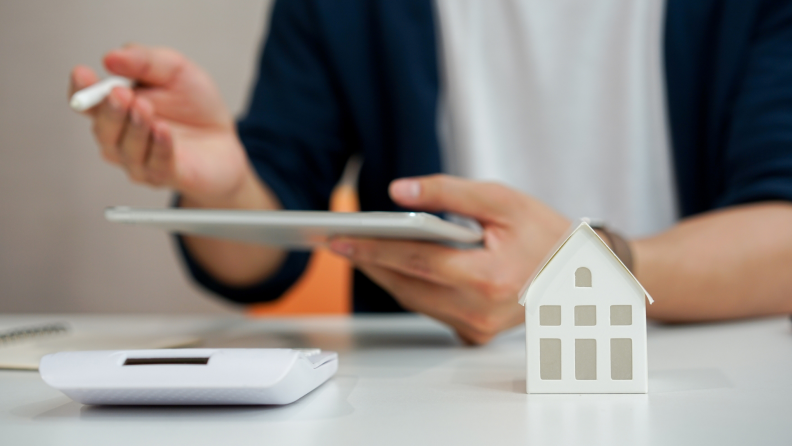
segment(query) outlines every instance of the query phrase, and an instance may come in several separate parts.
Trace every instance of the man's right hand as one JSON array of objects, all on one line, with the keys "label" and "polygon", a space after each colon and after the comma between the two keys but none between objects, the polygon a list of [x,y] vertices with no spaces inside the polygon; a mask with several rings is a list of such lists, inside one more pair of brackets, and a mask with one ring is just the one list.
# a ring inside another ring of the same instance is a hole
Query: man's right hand
[{"label": "man's right hand", "polygon": [[[170,49],[129,45],[106,54],[103,63],[110,73],[130,78],[137,82],[134,90],[117,86],[104,101],[86,112],[93,122],[93,131],[105,160],[124,168],[133,182],[176,190],[181,193],[181,207],[256,209],[277,209],[281,207],[276,197],[254,172],[236,133],[234,122],[213,81],[204,71],[180,54]],[[256,283],[269,277],[282,262],[286,252],[280,249],[207,238],[190,236],[184,238],[185,244],[197,262],[219,281],[231,286],[244,286]],[[98,76],[86,66],[74,67],[71,77],[70,95],[97,82]]]},{"label": "man's right hand", "polygon": [[[180,192],[186,204],[196,207],[272,208],[272,198],[262,186],[253,172],[235,130],[234,121],[210,76],[182,55],[170,49],[128,45],[105,55],[104,64],[110,73],[133,79],[137,84],[134,90],[117,86],[104,101],[86,112],[93,122],[93,132],[105,160],[123,167],[132,181],[156,187],[167,187]],[[69,95],[100,80],[90,68],[78,66],[72,71]]]}]

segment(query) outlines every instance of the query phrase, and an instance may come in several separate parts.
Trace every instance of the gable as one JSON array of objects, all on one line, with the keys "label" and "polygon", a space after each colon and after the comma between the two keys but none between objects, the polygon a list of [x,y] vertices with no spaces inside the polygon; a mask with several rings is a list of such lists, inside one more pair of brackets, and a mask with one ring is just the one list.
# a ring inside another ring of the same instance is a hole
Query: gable
[{"label": "gable", "polygon": [[652,303],[652,299],[633,275],[587,223],[583,222],[574,229],[542,267],[538,269],[533,279],[529,281],[521,294],[520,304],[533,307],[555,296],[563,296],[575,289],[575,271],[580,267],[588,268],[591,273],[592,288],[583,292],[602,296],[597,299],[603,302],[612,300],[614,296],[631,296],[635,299],[640,299],[640,305],[644,305],[644,296]]}]

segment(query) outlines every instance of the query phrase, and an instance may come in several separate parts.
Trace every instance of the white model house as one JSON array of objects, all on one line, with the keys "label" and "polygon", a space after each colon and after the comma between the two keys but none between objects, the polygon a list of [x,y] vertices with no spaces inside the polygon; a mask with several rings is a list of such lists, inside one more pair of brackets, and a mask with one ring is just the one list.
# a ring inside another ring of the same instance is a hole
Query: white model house
[{"label": "white model house", "polygon": [[585,221],[576,226],[529,282],[521,294],[520,303],[525,306],[526,323],[527,393],[647,393],[646,300],[652,302],[651,298],[638,281]]}]

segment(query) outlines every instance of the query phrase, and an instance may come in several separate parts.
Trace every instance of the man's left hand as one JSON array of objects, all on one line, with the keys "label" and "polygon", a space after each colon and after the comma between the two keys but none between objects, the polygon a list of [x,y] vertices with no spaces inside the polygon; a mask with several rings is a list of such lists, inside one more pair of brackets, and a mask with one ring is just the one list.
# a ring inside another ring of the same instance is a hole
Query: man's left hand
[{"label": "man's left hand", "polygon": [[567,219],[536,199],[499,184],[477,182],[444,175],[429,176],[395,180],[390,187],[390,196],[401,207],[432,212],[451,212],[476,219],[483,226],[483,247],[474,249],[459,249],[428,242],[341,238],[331,241],[331,250],[350,259],[357,268],[390,293],[406,309],[425,314],[450,325],[464,341],[473,344],[484,344],[502,331],[524,322],[524,310],[518,303],[518,293],[529,277],[571,224]]}]

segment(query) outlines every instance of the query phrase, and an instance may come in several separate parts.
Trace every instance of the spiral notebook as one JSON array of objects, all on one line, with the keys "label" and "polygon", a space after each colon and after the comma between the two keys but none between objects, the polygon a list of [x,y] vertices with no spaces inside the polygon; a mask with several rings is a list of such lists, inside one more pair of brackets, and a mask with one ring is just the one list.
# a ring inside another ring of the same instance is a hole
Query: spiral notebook
[{"label": "spiral notebook", "polygon": [[41,358],[48,354],[62,351],[147,349],[189,347],[201,343],[201,338],[190,335],[168,335],[134,334],[128,333],[120,334],[89,332],[80,332],[72,329],[67,323],[52,323],[19,327],[0,331],[0,369],[37,370]]}]

